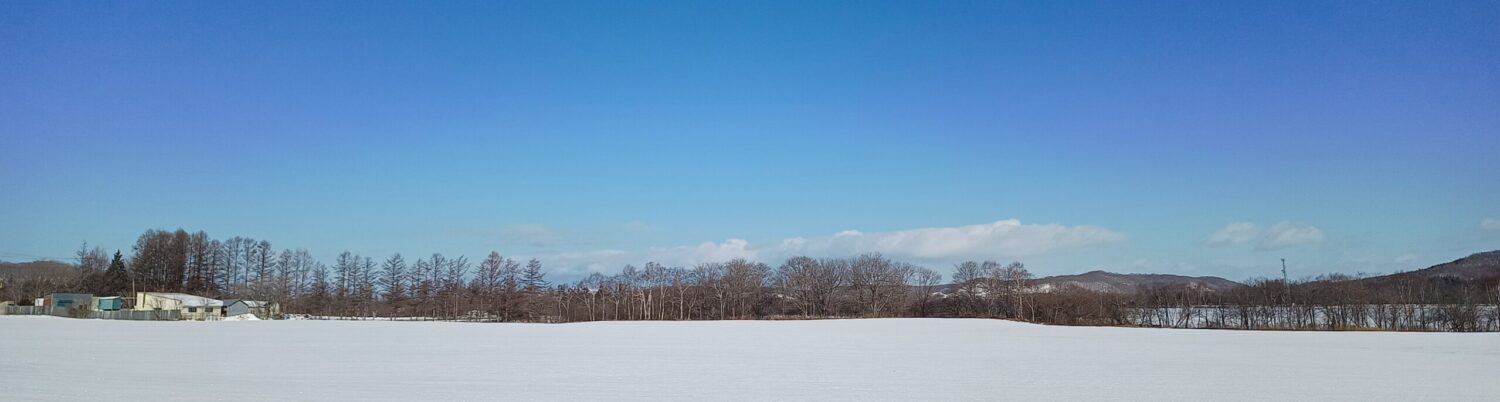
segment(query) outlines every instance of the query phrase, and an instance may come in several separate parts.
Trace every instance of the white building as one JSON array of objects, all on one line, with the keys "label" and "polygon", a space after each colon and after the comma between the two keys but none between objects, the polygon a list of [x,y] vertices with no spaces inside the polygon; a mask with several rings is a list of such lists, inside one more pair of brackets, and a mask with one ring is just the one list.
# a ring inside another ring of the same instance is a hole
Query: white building
[{"label": "white building", "polygon": [[220,300],[188,294],[178,293],[137,292],[134,310],[176,310],[180,312],[182,320],[217,320],[222,318],[224,303]]}]

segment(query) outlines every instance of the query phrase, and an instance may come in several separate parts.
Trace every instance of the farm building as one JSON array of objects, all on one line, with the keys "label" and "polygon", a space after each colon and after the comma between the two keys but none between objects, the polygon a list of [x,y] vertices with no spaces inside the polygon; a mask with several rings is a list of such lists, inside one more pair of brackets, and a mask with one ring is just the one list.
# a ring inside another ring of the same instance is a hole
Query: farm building
[{"label": "farm building", "polygon": [[123,308],[123,298],[118,296],[114,296],[110,297],[94,297],[94,304],[93,308],[97,311],[117,311]]},{"label": "farm building", "polygon": [[50,307],[50,314],[60,316],[71,316],[74,311],[88,311],[93,309],[93,297],[91,294],[73,293],[53,293],[47,297],[48,301],[46,305]]},{"label": "farm building", "polygon": [[281,314],[279,304],[274,302],[237,299],[224,300],[224,316],[234,316],[246,314],[253,314],[257,317],[263,319],[273,319]]},{"label": "farm building", "polygon": [[178,310],[181,314],[181,319],[188,320],[217,320],[223,317],[224,303],[220,300],[188,294],[178,293],[138,292],[136,298],[134,310]]}]

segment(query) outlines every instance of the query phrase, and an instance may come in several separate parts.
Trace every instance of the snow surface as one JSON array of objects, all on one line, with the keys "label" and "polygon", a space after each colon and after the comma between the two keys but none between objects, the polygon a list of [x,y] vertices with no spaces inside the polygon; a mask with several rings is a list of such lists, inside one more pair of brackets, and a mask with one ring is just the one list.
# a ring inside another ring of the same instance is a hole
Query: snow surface
[{"label": "snow surface", "polygon": [[367,321],[162,322],[64,319],[51,317],[0,317],[0,400],[66,400],[850,400],[1497,400],[1500,390],[1500,333],[1271,332],[1039,326],[996,320],[958,319],[900,319],[805,321],[627,322],[560,324],[503,324]]}]

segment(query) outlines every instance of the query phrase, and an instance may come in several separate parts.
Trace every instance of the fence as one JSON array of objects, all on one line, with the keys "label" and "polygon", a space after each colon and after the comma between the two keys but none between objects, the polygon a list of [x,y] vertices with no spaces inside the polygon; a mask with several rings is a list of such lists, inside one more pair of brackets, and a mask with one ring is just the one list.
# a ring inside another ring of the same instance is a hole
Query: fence
[{"label": "fence", "polygon": [[62,317],[91,319],[154,321],[173,321],[182,319],[181,310],[129,310],[107,311],[79,310],[62,311],[55,315],[51,307],[39,306],[4,306],[4,315],[50,315]]},{"label": "fence", "polygon": [[8,305],[4,307],[3,315],[50,315],[50,309],[39,306],[24,306]]},{"label": "fence", "polygon": [[181,310],[118,310],[116,311],[90,311],[84,318],[122,320],[153,321],[165,320],[170,321],[181,320]]}]

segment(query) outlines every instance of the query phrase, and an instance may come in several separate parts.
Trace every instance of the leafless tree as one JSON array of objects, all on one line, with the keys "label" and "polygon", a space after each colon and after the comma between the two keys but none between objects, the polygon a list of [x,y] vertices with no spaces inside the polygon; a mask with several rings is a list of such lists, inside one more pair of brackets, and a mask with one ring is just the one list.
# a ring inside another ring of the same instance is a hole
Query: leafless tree
[{"label": "leafless tree", "polygon": [[800,256],[790,258],[777,270],[774,281],[782,295],[789,298],[799,313],[806,317],[817,316],[829,316],[834,314],[833,307],[837,293],[840,289],[849,286],[850,271],[847,262],[840,260],[816,260],[810,257]]},{"label": "leafless tree", "polygon": [[878,254],[871,253],[857,256],[850,260],[850,285],[863,314],[867,316],[887,316],[892,314],[906,293],[906,285],[914,267],[908,264],[895,262]]},{"label": "leafless tree", "polygon": [[914,316],[926,317],[932,314],[934,295],[939,291],[938,287],[942,282],[942,276],[936,272],[926,268],[917,267],[913,269],[910,297],[912,301],[908,304],[912,307]]}]

